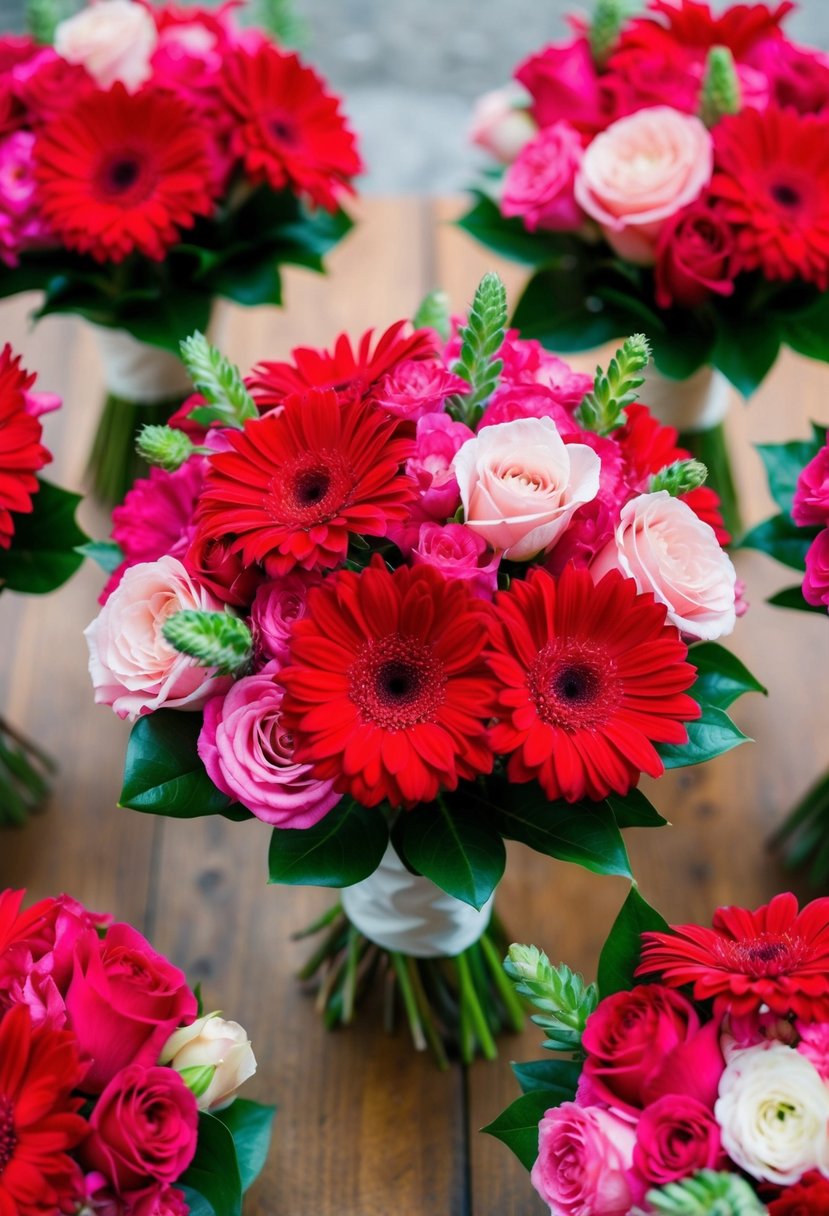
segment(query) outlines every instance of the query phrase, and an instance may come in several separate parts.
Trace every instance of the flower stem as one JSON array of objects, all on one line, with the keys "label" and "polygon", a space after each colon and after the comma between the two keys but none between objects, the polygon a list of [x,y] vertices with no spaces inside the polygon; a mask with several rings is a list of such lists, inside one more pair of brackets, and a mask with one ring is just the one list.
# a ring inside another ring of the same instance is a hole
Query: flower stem
[{"label": "flower stem", "polygon": [[135,442],[138,433],[144,425],[163,424],[180,405],[182,398],[176,397],[150,405],[131,401],[108,393],[93,443],[85,475],[93,495],[106,506],[120,503],[135,480],[148,474],[148,467],[135,450]]},{"label": "flower stem", "polygon": [[329,908],[316,920],[308,926],[291,934],[291,941],[297,941],[312,936],[326,928],[334,922],[338,916],[343,916],[341,904],[336,903]]},{"label": "flower stem", "polygon": [[414,1045],[417,1051],[425,1051],[428,1045],[417,1007],[417,1003],[406,966],[404,956],[397,952],[391,951],[390,957],[400,989],[410,1028]]},{"label": "flower stem", "polygon": [[439,1033],[434,1021],[428,999],[421,978],[418,965],[419,961],[411,957],[406,957],[406,964],[409,977],[426,1038],[432,1050],[439,1068],[445,1071],[450,1065]]},{"label": "flower stem", "polygon": [[329,931],[315,952],[310,957],[297,974],[298,978],[303,981],[310,980],[329,957],[345,944],[344,935],[348,926],[348,922],[344,913],[339,908],[340,914],[334,921]]},{"label": "flower stem", "polygon": [[357,977],[357,969],[362,955],[367,948],[368,942],[352,924],[348,931],[348,940],[345,967],[345,975],[342,990],[342,1010],[341,1019],[344,1024],[349,1024],[353,1019]]},{"label": "flower stem", "polygon": [[511,983],[504,972],[501,960],[486,931],[480,940],[481,949],[492,978],[505,1007],[509,1026],[516,1034],[524,1028],[525,1014],[524,1008]]},{"label": "flower stem", "polygon": [[720,497],[722,515],[726,528],[735,539],[742,533],[742,527],[738,498],[723,423],[705,430],[685,433],[680,436],[679,443],[691,452],[693,457],[702,462],[708,470],[707,484],[713,488]]},{"label": "flower stem", "polygon": [[455,957],[460,983],[462,1024],[464,1007],[468,1013],[469,1021],[485,1058],[493,1061],[497,1056],[497,1048],[474,984],[468,956],[469,952],[465,951]]}]

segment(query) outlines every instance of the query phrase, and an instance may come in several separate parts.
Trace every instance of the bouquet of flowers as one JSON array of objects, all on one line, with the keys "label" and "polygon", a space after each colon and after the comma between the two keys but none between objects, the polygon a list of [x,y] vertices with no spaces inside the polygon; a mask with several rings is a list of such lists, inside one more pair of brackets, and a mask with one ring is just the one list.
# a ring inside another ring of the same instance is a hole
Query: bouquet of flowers
[{"label": "bouquet of flowers", "polygon": [[220,297],[246,305],[281,304],[280,266],[292,262],[321,272],[323,256],[351,227],[339,203],[362,166],[354,138],[320,75],[259,30],[237,26],[233,1],[213,10],[130,0],[102,0],[55,24],[58,0],[37,4],[39,34],[53,45],[27,38],[0,38],[0,258],[4,263],[0,294],[40,289],[44,296],[36,315],[76,312],[99,327],[109,398],[90,463],[96,491],[108,502],[119,501],[137,473],[130,465],[137,423],[165,420],[187,393],[176,356],[179,342],[195,329],[207,330],[214,301]]},{"label": "bouquet of flowers", "polygon": [[[826,614],[829,609],[829,443],[825,426],[814,426],[812,439],[781,444],[757,445],[765,467],[772,496],[780,512],[750,531],[741,542],[743,546],[757,549],[802,573],[802,582],[773,595],[768,602],[782,607]],[[808,862],[813,880],[823,887],[829,880],[829,776],[828,772],[810,788],[792,812],[775,838],[778,843],[788,842],[789,859],[796,867]]]},{"label": "bouquet of flowers", "polygon": [[[0,351],[0,589],[33,594],[48,593],[63,584],[84,560],[76,548],[88,540],[74,520],[79,497],[42,479],[38,473],[53,458],[42,442],[42,415],[61,406],[60,399],[52,394],[34,391],[36,376],[26,371],[8,344]],[[0,716],[0,825],[23,823],[28,813],[41,805],[49,790],[49,777],[54,767],[50,757]]]},{"label": "bouquet of flowers", "polygon": [[817,359],[829,360],[829,58],[788,40],[781,23],[794,4],[738,4],[718,14],[697,0],[651,0],[644,14],[629,18],[624,0],[598,0],[591,24],[572,19],[573,37],[563,44],[551,44],[518,66],[512,88],[488,95],[479,106],[472,137],[500,161],[461,224],[483,243],[528,265],[533,273],[515,312],[514,324],[555,350],[587,349],[641,327],[649,334],[657,370],[674,383],[652,380],[648,398],[657,415],[687,431],[712,432],[695,447],[724,498],[733,493],[718,429],[730,396],[714,368],[746,396],[756,389],[773,364],[782,343]]},{"label": "bouquet of flowers", "polygon": [[90,911],[68,895],[44,899],[24,910],[22,891],[0,891],[0,1209],[11,1216],[51,1216],[59,1212],[110,1212],[130,1216],[186,1216],[207,1211],[239,1216],[242,1195],[263,1168],[274,1110],[235,1095],[257,1068],[244,1028],[216,1014],[204,1014],[183,973],[155,950],[135,928]]},{"label": "bouquet of flowers", "polygon": [[513,1066],[525,1094],[486,1130],[508,1144],[532,1173],[532,1183],[555,1216],[776,1216],[819,1215],[829,1206],[829,1004],[829,898],[818,899],[799,910],[794,894],[780,894],[756,911],[729,906],[716,911],[711,929],[694,924],[669,927],[633,889],[601,954],[598,983],[588,985],[565,965],[554,967],[538,949],[512,945],[505,966],[518,991],[542,1012],[532,1019],[544,1028],[553,1058]]},{"label": "bouquet of flowers", "polygon": [[343,334],[331,351],[297,348],[290,362],[262,362],[247,380],[198,335],[182,347],[198,392],[168,427],[145,430],[139,447],[157,465],[115,512],[103,609],[86,631],[96,700],[133,722],[120,801],[126,807],[179,817],[217,813],[238,819],[254,816],[271,825],[270,881],[348,888],[305,975],[323,967],[321,1003],[330,1022],[351,1020],[355,1001],[379,966],[389,965],[400,986],[416,1042],[439,1051],[442,1036],[494,1055],[493,1029],[520,1016],[487,929],[492,898],[505,866],[505,837],[601,873],[630,874],[620,828],[664,823],[637,786],[641,775],[708,760],[745,739],[725,710],[757,681],[715,640],[731,632],[740,608],[734,568],[722,548],[717,499],[700,468],[634,398],[648,354],[644,338],[630,339],[595,383],[506,327],[506,293],[497,275],[487,275],[466,318],[451,329],[440,299],[427,298],[412,332],[405,321],[353,343]]}]

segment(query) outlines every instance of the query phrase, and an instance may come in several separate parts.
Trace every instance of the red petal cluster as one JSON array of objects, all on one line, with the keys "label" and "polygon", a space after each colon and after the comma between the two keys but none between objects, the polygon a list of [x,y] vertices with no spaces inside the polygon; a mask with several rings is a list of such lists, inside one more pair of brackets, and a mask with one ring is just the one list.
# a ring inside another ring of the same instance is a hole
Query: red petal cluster
[{"label": "red petal cluster", "polygon": [[15,528],[12,512],[27,513],[32,510],[32,495],[38,491],[37,472],[53,458],[41,442],[42,426],[38,419],[27,411],[26,393],[35,382],[35,375],[27,372],[20,366],[20,357],[14,357],[8,343],[0,353],[0,547],[9,548]]}]

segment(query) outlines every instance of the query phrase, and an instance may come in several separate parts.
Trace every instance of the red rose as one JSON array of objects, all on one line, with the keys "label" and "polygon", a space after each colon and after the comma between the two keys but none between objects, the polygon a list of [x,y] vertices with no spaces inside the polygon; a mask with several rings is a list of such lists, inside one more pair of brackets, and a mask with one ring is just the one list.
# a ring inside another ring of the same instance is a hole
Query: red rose
[{"label": "red rose", "polygon": [[151,1181],[172,1184],[180,1178],[192,1160],[196,1150],[198,1117],[196,1099],[176,1071],[168,1067],[131,1065],[116,1075],[103,1091],[90,1118],[90,1135],[83,1148],[85,1161],[88,1167],[99,1170],[112,1181],[118,1193],[146,1188]]},{"label": "red rose", "polygon": [[192,1021],[197,1014],[197,1004],[182,972],[154,950],[142,935],[125,923],[111,926],[102,939],[93,931],[83,933],[76,944],[73,974],[66,997],[68,1025],[75,1033],[83,1051],[92,1061],[83,1086],[85,1092],[98,1093],[122,1069],[131,1064],[154,1064],[169,1034],[180,1024]]},{"label": "red rose", "polygon": [[647,1106],[637,1123],[633,1162],[636,1171],[649,1185],[662,1186],[681,1179],[701,1169],[717,1168],[723,1159],[719,1127],[710,1109],[694,1098],[683,1095],[670,1094]]},{"label": "red rose", "polygon": [[779,1197],[768,1203],[769,1216],[829,1216],[829,1181],[816,1171],[805,1175],[798,1183],[784,1190]]},{"label": "red rose", "polygon": [[603,1000],[588,1019],[582,1041],[587,1057],[583,1071],[583,1077],[595,1101],[602,1101],[619,1110],[637,1114],[650,1101],[667,1093],[688,1094],[711,1106],[716,1098],[717,1086],[724,1064],[716,1039],[716,1023],[709,1023],[701,1033],[698,1015],[689,1001],[678,993],[654,983],[615,994]]},{"label": "red rose", "polygon": [[675,305],[687,308],[696,308],[712,293],[725,296],[733,293],[734,285],[730,268],[735,247],[735,236],[731,227],[703,197],[667,221],[661,231],[656,250],[656,302],[661,309]]},{"label": "red rose", "polygon": [[200,585],[206,588],[224,603],[237,607],[242,607],[250,603],[264,577],[264,571],[257,565],[245,566],[240,554],[231,551],[231,541],[226,539],[209,539],[197,534],[181,560],[186,570]]}]

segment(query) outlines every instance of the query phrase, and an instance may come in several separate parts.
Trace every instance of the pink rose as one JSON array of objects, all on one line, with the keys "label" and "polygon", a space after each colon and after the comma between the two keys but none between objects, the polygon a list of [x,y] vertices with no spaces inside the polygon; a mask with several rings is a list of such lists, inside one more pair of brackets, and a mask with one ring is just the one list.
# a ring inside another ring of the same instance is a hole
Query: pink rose
[{"label": "pink rose", "polygon": [[566,1101],[560,1106],[547,1111],[539,1126],[539,1154],[531,1173],[533,1187],[557,1216],[627,1216],[634,1197],[627,1177],[632,1163],[635,1134],[633,1126],[606,1110],[593,1106],[584,1108]]},{"label": "pink rose", "polygon": [[257,652],[280,665],[287,663],[293,624],[305,615],[309,588],[320,581],[317,577],[306,572],[296,571],[265,583],[258,588],[251,607],[250,622]]},{"label": "pink rose", "polygon": [[792,505],[792,517],[796,525],[806,527],[812,526],[823,527],[829,525],[829,435],[827,443],[803,469],[799,475]]},{"label": "pink rose", "polygon": [[651,1186],[662,1186],[682,1179],[702,1169],[715,1169],[722,1164],[724,1157],[721,1146],[720,1132],[711,1110],[693,1097],[672,1094],[656,1100],[642,1112],[636,1127],[636,1142],[633,1153],[633,1164],[638,1174]]},{"label": "pink rose", "polygon": [[452,464],[457,478],[467,526],[480,534],[495,551],[512,560],[528,560],[539,552],[550,550],[566,529],[577,507],[594,498],[599,490],[600,461],[594,450],[583,444],[565,444],[554,423],[549,418],[526,418],[486,428],[462,446]]},{"label": "pink rose", "polygon": [[567,44],[550,45],[539,53],[532,55],[515,69],[515,77],[531,94],[533,101],[530,112],[540,128],[548,127],[561,118],[588,132],[601,129],[606,122],[601,84],[596,69],[592,53],[586,38],[581,37]]},{"label": "pink rose", "polygon": [[580,431],[570,412],[562,405],[554,391],[539,384],[520,384],[510,387],[500,387],[491,397],[478,426],[479,432],[486,427],[513,421],[520,418],[539,417],[550,417],[563,438]]},{"label": "pink rose", "polygon": [[166,1184],[160,1184],[129,1195],[129,1216],[190,1216],[191,1209],[187,1203],[183,1192]]},{"label": "pink rose", "polygon": [[582,139],[573,126],[562,120],[542,130],[523,148],[505,174],[500,206],[504,217],[520,216],[526,230],[573,231],[583,226],[584,216],[574,197],[575,176],[583,154]]},{"label": "pink rose", "polygon": [[469,135],[472,143],[481,148],[503,164],[510,164],[536,132],[536,125],[526,110],[526,94],[512,84],[483,94],[475,103]]},{"label": "pink rose", "polygon": [[713,141],[700,119],[661,105],[621,118],[593,140],[586,149],[575,181],[575,198],[584,211],[598,223],[611,246],[623,259],[647,265],[654,262],[658,237],[665,222],[697,198],[711,179],[713,163]]},{"label": "pink rose", "polygon": [[813,542],[806,554],[806,571],[802,585],[803,595],[807,602],[817,607],[822,606],[829,608],[829,526],[821,531]]},{"label": "pink rose", "polygon": [[714,640],[730,633],[735,625],[736,572],[730,559],[721,547],[712,527],[700,519],[688,505],[664,490],[636,496],[623,507],[614,537],[589,567],[596,583],[613,568],[634,579],[640,593],[651,592],[667,609],[667,620],[684,634],[695,639]]},{"label": "pink rose", "polygon": [[378,405],[390,413],[403,419],[418,419],[442,409],[446,398],[453,394],[464,394],[470,391],[469,382],[453,374],[439,360],[410,359],[399,363],[383,377],[373,391],[372,397]]},{"label": "pink rose", "polygon": [[293,741],[281,721],[283,690],[275,681],[276,664],[271,663],[256,674],[236,681],[225,697],[216,697],[205,706],[203,726],[198,741],[198,752],[212,781],[221,791],[239,802],[262,821],[282,827],[302,829],[317,823],[341,799],[330,781],[321,781],[313,776],[311,766],[293,760]]},{"label": "pink rose", "polygon": [[416,481],[421,494],[416,504],[415,515],[418,522],[429,519],[441,522],[453,514],[457,508],[460,498],[456,477],[453,468],[453,459],[463,445],[473,437],[473,432],[463,423],[454,421],[449,415],[434,412],[418,420],[414,455],[406,463],[406,473]]},{"label": "pink rose", "polygon": [[412,565],[423,564],[436,566],[447,578],[467,580],[473,594],[491,600],[496,589],[499,558],[492,553],[484,539],[462,524],[451,523],[444,526],[434,523],[423,523],[420,528],[417,543],[411,554]]},{"label": "pink rose", "polygon": [[84,1092],[99,1093],[117,1072],[129,1065],[154,1063],[173,1030],[182,1022],[190,1022],[196,1017],[197,1003],[182,971],[153,949],[142,935],[127,924],[114,924],[101,939],[94,930],[83,933],[75,948],[74,969],[66,996],[67,1028],[74,1032],[84,1053],[91,1061],[83,1083]]},{"label": "pink rose", "polygon": [[214,669],[201,667],[194,660],[178,652],[166,642],[161,631],[164,621],[176,612],[188,609],[220,611],[225,607],[221,601],[195,582],[178,559],[167,555],[152,563],[142,563],[129,568],[95,620],[84,631],[90,654],[89,669],[95,691],[95,702],[111,706],[120,717],[132,719],[161,708],[198,710],[207,700],[229,687],[230,677],[216,675]]},{"label": "pink rose", "polygon": [[157,32],[151,13],[144,5],[130,0],[100,0],[58,24],[55,33],[54,47],[62,58],[70,63],[82,65],[103,90],[120,81],[132,93],[151,78],[150,61],[157,42]]},{"label": "pink rose", "polygon": [[171,1185],[179,1179],[192,1160],[196,1150],[198,1113],[195,1098],[176,1071],[167,1067],[131,1065],[114,1076],[101,1095],[90,1117],[90,1134],[83,1147],[83,1154],[87,1164],[110,1177],[119,1193],[143,1189],[152,1181]]},{"label": "pink rose", "polygon": [[734,276],[731,270],[731,261],[736,245],[735,232],[706,199],[702,198],[686,209],[667,221],[661,231],[656,250],[656,302],[661,309],[674,305],[691,309],[700,306],[712,293],[723,296],[732,295],[734,288]]},{"label": "pink rose", "polygon": [[811,1061],[818,1073],[825,1082],[829,1082],[829,1023],[822,1022],[809,1024],[798,1023],[800,1040],[797,1046],[797,1051]]},{"label": "pink rose", "polygon": [[771,37],[764,40],[750,52],[752,63],[767,77],[773,103],[780,107],[792,106],[802,114],[817,113],[829,106],[829,58],[825,53],[809,48],[801,47],[782,37]]}]

